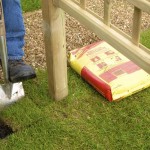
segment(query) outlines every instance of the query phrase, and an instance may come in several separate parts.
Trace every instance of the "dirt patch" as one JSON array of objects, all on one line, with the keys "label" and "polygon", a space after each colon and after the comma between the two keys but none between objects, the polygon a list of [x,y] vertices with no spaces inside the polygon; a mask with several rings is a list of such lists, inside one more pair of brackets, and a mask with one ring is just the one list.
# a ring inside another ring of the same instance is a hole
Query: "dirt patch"
[{"label": "dirt patch", "polygon": [[4,122],[4,121],[0,119],[0,139],[3,139],[12,134],[13,134],[13,131],[11,127]]}]

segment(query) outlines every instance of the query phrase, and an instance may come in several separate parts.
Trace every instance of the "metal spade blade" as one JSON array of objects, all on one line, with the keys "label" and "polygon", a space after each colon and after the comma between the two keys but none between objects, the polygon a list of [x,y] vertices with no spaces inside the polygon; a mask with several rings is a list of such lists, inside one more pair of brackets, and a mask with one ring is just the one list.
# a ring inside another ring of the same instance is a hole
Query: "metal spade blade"
[{"label": "metal spade blade", "polygon": [[25,94],[24,91],[23,87],[22,82],[18,82],[20,83],[13,83],[12,85],[12,83],[0,85],[0,110],[6,106],[11,104],[15,102],[23,97],[24,97]]}]

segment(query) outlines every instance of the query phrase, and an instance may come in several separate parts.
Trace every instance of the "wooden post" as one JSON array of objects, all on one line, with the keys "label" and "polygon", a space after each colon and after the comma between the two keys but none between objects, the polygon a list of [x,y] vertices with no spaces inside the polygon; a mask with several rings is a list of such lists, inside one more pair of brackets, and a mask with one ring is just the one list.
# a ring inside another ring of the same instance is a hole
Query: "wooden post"
[{"label": "wooden post", "polygon": [[112,0],[104,0],[104,23],[109,26],[110,26],[110,19],[111,9],[111,4],[112,6],[111,1]]},{"label": "wooden post", "polygon": [[81,7],[77,5],[73,2],[70,0],[59,0],[58,6],[64,10],[73,17],[79,21],[88,28],[99,36],[99,37],[107,42],[120,52],[131,60],[142,68],[149,73],[150,73],[150,54],[149,50],[142,49],[134,44],[133,43],[130,39],[116,31],[111,28],[110,28],[97,18],[88,12],[82,9],[81,8]]},{"label": "wooden post", "polygon": [[60,100],[64,98],[68,95],[67,73],[67,66],[66,51],[66,47],[65,28],[65,21],[64,12],[59,8],[53,5],[53,0],[42,0],[42,7],[43,21],[44,37],[46,54],[46,58],[48,74],[48,78],[49,90],[51,96],[56,100]]},{"label": "wooden post", "polygon": [[140,36],[141,27],[142,17],[142,10],[136,7],[134,7],[134,10],[133,23],[132,38],[133,43],[138,46],[139,46]]},{"label": "wooden post", "polygon": [[86,7],[86,0],[80,0],[80,4],[81,8],[85,9]]},{"label": "wooden post", "polygon": [[146,0],[127,0],[128,2],[132,4],[136,7],[142,10],[143,11],[148,12],[146,13],[150,14],[150,1]]}]

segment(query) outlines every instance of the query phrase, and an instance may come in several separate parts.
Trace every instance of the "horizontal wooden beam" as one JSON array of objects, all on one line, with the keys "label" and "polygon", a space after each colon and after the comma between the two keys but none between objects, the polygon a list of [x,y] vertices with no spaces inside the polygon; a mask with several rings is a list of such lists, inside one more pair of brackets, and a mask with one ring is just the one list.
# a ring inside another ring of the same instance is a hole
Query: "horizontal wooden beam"
[{"label": "horizontal wooden beam", "polygon": [[144,11],[150,14],[150,2],[146,0],[127,0],[127,1],[137,7],[143,11]]},{"label": "horizontal wooden beam", "polygon": [[80,9],[82,8],[69,0],[60,0],[59,3],[59,7],[66,11],[68,13],[79,21],[87,27],[101,38],[107,42],[120,52],[138,65],[142,68],[149,73],[150,73],[150,53],[149,51],[145,51],[131,42],[131,41],[111,28],[106,25],[101,21],[92,15],[88,12],[82,9]]}]

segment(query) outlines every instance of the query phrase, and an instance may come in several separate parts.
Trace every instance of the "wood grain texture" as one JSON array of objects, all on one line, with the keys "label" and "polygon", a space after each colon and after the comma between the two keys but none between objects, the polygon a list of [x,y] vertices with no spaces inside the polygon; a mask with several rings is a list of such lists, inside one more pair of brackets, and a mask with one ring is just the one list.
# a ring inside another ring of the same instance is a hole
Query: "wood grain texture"
[{"label": "wood grain texture", "polygon": [[66,11],[68,13],[91,30],[92,31],[99,36],[99,37],[107,42],[120,52],[138,65],[142,68],[149,73],[150,73],[150,55],[148,51],[144,51],[146,50],[139,47],[135,44],[128,38],[127,38],[122,34],[121,34],[115,30],[114,30],[108,26],[88,12],[83,10],[80,6],[77,5],[71,1],[65,0],[60,0],[59,5],[59,7]]},{"label": "wood grain texture", "polygon": [[49,90],[51,96],[56,100],[60,100],[67,96],[68,94],[67,74],[67,67],[66,50],[65,21],[64,12],[59,8],[54,6],[53,4],[53,0],[42,0],[42,7],[43,21],[44,37],[46,54],[46,58],[48,74],[48,78]]}]

